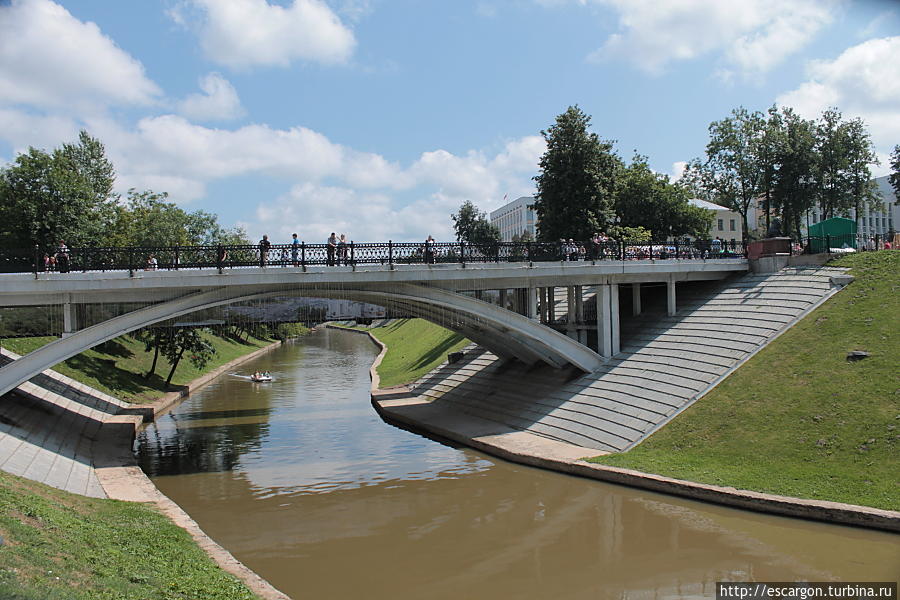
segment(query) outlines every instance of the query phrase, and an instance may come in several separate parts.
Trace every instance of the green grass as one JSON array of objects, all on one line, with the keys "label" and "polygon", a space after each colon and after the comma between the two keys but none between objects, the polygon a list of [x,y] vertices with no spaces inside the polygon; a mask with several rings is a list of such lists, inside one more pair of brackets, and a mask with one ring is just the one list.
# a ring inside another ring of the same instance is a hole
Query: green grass
[{"label": "green grass", "polygon": [[[900,250],[853,254],[832,264],[850,268],[856,280],[751,359],[725,381],[641,445],[625,453],[594,458],[594,462],[700,482],[805,498],[837,501],[895,510],[900,507],[900,355]],[[845,355],[852,350],[866,350],[872,356],[859,362],[848,362]]]},{"label": "green grass", "polygon": [[189,534],[152,508],[143,504],[86,498],[0,472],[0,533],[4,541],[0,549],[0,598],[15,600],[237,600],[256,598],[239,580],[219,568],[194,542]]},{"label": "green grass", "polygon": [[[152,364],[153,353],[144,351],[143,344],[127,336],[117,338],[75,356],[55,366],[54,370],[122,400],[134,403],[149,402],[162,396],[167,392],[178,388],[228,362],[270,344],[273,340],[250,337],[247,342],[216,336],[204,331],[203,335],[216,347],[217,353],[203,370],[198,370],[186,358],[181,361],[173,378],[171,389],[164,383],[171,365],[160,355],[155,374],[148,379],[143,377]],[[19,354],[25,354],[55,340],[55,336],[32,338],[14,338],[0,340],[3,346]]]},{"label": "green grass", "polygon": [[388,350],[377,370],[382,388],[408,383],[414,381],[445,361],[448,353],[460,350],[470,342],[460,334],[453,332],[423,319],[398,319],[386,326],[368,329],[376,338],[387,346]]}]

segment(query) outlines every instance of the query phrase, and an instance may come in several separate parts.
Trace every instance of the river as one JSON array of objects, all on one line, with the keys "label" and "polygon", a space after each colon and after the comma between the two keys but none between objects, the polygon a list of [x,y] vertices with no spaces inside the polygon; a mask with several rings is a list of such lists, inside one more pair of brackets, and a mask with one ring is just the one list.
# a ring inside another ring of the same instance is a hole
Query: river
[{"label": "river", "polygon": [[223,375],[139,435],[138,454],[141,465],[161,491],[185,509],[211,537],[276,587],[295,598],[476,599],[715,598],[715,581],[895,581],[900,579],[900,535],[757,514],[588,480],[504,462],[468,449],[448,446],[383,423],[369,403],[368,369],[377,351],[363,335],[324,329],[239,366],[240,374],[269,369],[276,381],[259,385],[234,376]]}]

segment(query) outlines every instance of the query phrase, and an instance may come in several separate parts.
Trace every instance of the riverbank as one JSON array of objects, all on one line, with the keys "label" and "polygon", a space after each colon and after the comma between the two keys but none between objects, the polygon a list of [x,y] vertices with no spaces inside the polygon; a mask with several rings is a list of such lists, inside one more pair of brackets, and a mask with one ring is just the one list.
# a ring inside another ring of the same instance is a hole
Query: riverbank
[{"label": "riverbank", "polygon": [[[577,446],[546,448],[548,440],[470,415],[449,412],[413,392],[399,400],[395,389],[387,398],[375,391],[372,402],[385,418],[456,441],[511,460],[619,483],[767,512],[900,531],[897,437],[896,358],[899,350],[891,332],[898,330],[897,281],[900,253],[864,253],[835,264],[851,268],[858,281],[814,311],[752,359],[696,406],[717,404],[712,414],[688,410],[630,453],[591,458],[595,465],[578,459],[598,454]],[[630,469],[629,460],[647,446],[658,460],[668,453],[670,466],[683,469],[674,473],[651,462]],[[707,450],[710,430],[725,442],[740,438],[725,451]],[[871,349],[873,356],[860,363],[847,363],[847,351]],[[745,395],[729,400],[706,400],[729,392],[738,389]],[[733,472],[758,473],[759,479],[730,479]],[[660,451],[650,444],[676,428]],[[690,415],[701,414],[686,425],[677,425]],[[807,391],[800,399],[792,396],[799,389]],[[742,414],[738,409],[754,409],[754,415]],[[693,453],[686,460],[684,448]]]},{"label": "riverbank", "polygon": [[419,318],[395,319],[385,327],[347,327],[332,325],[333,327],[368,332],[390,350],[383,355],[376,368],[379,379],[378,387],[390,387],[414,381],[432,370],[446,360],[449,353],[460,351],[471,342],[459,334]]},{"label": "riverbank", "polygon": [[[832,262],[832,266],[849,267],[854,282],[754,356],[724,382],[643,443],[625,453],[591,458],[591,462],[701,483],[809,499],[862,505],[894,511],[900,510],[900,403],[897,358],[900,354],[900,251],[865,252]],[[847,360],[851,351],[866,351],[870,356],[860,361]]]},{"label": "riverbank", "polygon": [[[162,413],[189,393],[238,365],[278,346],[281,342],[258,338],[251,342],[220,340],[218,359],[207,365],[206,373],[187,382],[182,376],[175,392],[162,393],[153,403],[132,407],[136,413],[107,417],[92,445],[92,469],[110,500],[88,498],[0,472],[0,536],[5,544],[0,550],[0,596],[7,598],[80,598],[114,597],[123,599],[168,598],[285,599],[284,595],[253,573],[207,536],[184,511],[159,492],[136,465],[130,447],[141,422]],[[129,351],[122,364],[115,364],[117,386],[141,376],[142,348],[129,349],[128,339],[119,338],[114,349],[104,348],[65,369],[76,379],[91,381],[93,372],[75,368],[104,361],[103,353]],[[237,349],[244,353],[231,359]],[[130,399],[143,400],[145,394]],[[31,340],[35,346],[43,340]]]},{"label": "riverbank", "polygon": [[[77,355],[52,368],[60,373],[126,402],[137,404],[152,402],[174,391],[178,391],[205,374],[274,342],[274,338],[248,336],[244,339],[215,335],[204,330],[200,335],[215,348],[215,355],[203,369],[198,369],[186,359],[180,362],[170,385],[166,385],[165,378],[171,366],[164,356],[159,357],[155,372],[149,378],[145,377],[153,362],[153,352],[146,350],[143,343],[129,336],[121,336]],[[54,337],[36,337],[32,338],[8,338],[0,340],[3,347],[22,355],[58,339]]]}]

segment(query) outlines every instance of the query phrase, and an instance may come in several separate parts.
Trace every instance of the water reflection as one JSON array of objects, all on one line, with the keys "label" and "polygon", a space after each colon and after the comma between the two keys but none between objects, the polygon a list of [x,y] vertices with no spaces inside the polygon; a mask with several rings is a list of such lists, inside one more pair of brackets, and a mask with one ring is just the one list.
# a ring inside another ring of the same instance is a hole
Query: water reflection
[{"label": "water reflection", "polygon": [[622,488],[496,461],[468,450],[451,448],[381,423],[368,404],[368,368],[375,351],[362,336],[329,331],[261,358],[244,370],[270,369],[277,382],[263,387],[224,377],[142,436],[141,461],[161,490],[185,508],[208,533],[256,571],[296,598],[654,598],[713,597],[716,580],[896,580],[900,574],[900,545],[897,536],[755,514]]}]

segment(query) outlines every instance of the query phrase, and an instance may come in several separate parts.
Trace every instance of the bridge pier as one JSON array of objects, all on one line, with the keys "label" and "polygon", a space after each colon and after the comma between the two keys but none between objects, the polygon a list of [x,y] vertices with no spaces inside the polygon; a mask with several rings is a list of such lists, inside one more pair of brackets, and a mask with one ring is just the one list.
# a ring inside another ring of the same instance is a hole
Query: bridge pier
[{"label": "bridge pier", "polygon": [[667,314],[670,316],[674,316],[677,310],[676,299],[676,294],[675,281],[670,278],[667,282]]},{"label": "bridge pier", "polygon": [[641,285],[638,281],[638,283],[631,283],[632,295],[632,316],[638,316],[642,313],[641,300]]},{"label": "bridge pier", "polygon": [[602,284],[597,287],[596,299],[597,303],[597,324],[598,354],[605,358],[611,358],[620,352],[620,336],[618,284]]},{"label": "bridge pier", "polygon": [[526,294],[526,316],[530,319],[539,321],[540,317],[538,310],[538,289],[533,287],[525,288]]},{"label": "bridge pier", "polygon": [[76,305],[71,302],[71,295],[67,295],[66,301],[63,304],[63,331],[61,337],[68,337],[77,331],[78,327],[76,309]]}]

